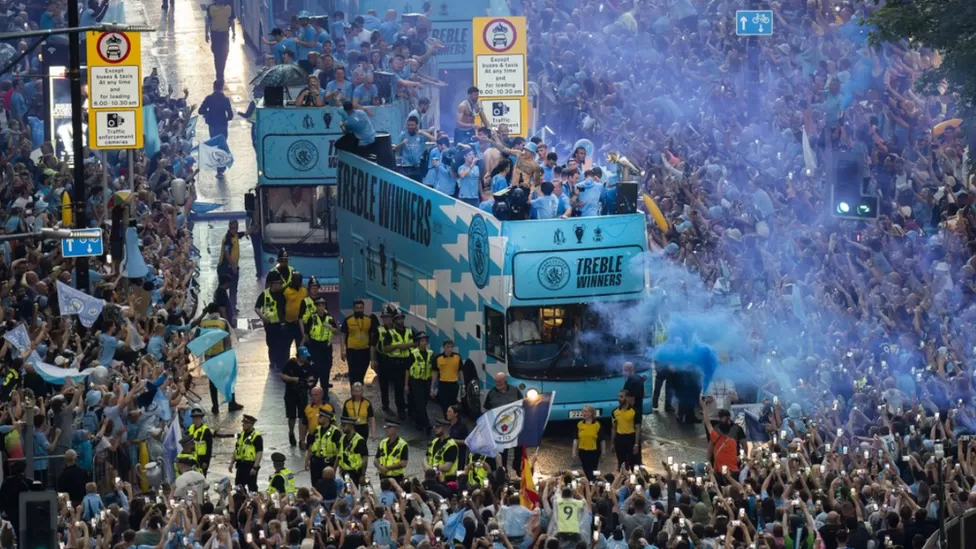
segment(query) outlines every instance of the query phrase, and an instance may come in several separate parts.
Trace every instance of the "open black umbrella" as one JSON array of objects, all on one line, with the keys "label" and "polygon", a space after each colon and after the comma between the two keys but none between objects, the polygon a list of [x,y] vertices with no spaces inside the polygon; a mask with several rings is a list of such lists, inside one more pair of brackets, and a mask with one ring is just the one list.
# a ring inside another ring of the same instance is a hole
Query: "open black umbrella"
[{"label": "open black umbrella", "polygon": [[302,87],[306,85],[308,76],[306,72],[298,66],[289,64],[290,65],[278,65],[266,70],[250,82],[253,86],[262,88],[270,86],[275,86],[291,88],[294,87]]}]

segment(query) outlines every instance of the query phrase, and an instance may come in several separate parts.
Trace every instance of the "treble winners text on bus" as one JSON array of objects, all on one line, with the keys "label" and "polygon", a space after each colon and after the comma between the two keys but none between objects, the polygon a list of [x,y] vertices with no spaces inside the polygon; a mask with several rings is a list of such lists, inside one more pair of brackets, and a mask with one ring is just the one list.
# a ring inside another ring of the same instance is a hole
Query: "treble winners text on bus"
[{"label": "treble winners text on bus", "polygon": [[338,169],[338,197],[339,207],[355,214],[368,221],[376,223],[389,230],[425,246],[429,247],[431,239],[431,219],[432,205],[430,200],[364,171],[340,161]]}]

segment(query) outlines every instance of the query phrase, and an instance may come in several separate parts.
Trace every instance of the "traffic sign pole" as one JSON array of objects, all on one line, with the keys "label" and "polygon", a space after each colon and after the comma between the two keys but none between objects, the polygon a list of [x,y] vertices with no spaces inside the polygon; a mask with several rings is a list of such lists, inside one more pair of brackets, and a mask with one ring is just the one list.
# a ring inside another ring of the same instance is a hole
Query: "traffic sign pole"
[{"label": "traffic sign pole", "polygon": [[[71,33],[69,40],[69,66],[67,70],[70,78],[72,113],[72,128],[74,183],[72,201],[75,208],[74,217],[76,228],[86,228],[88,224],[86,209],[87,199],[87,193],[84,162],[83,131],[82,108],[82,93],[80,47],[80,33]],[[75,260],[77,288],[85,292],[89,292],[89,263],[87,257],[82,257]],[[68,1],[68,26],[74,28],[79,26],[79,16],[78,3],[74,1]]]}]

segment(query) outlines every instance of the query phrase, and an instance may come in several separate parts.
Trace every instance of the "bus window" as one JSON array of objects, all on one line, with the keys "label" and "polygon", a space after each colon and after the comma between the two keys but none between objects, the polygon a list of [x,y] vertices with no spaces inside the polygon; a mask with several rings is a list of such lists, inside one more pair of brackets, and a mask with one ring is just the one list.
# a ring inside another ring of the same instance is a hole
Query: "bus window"
[{"label": "bus window", "polygon": [[485,344],[486,354],[502,362],[506,362],[505,349],[505,314],[490,308],[485,308]]},{"label": "bus window", "polygon": [[[588,304],[569,304],[543,307],[510,307],[507,329],[509,346],[509,372],[518,377],[545,379],[581,379],[605,377],[616,373],[624,361],[635,362],[635,369],[643,371],[649,368],[649,361],[642,360],[646,350],[643,334],[632,333],[632,323],[628,325],[627,320],[600,314]],[[628,303],[619,303],[620,310],[626,310]]]},{"label": "bus window", "polygon": [[334,256],[338,254],[338,245],[335,208],[336,190],[334,185],[319,186],[285,186],[263,187],[261,204],[262,238],[269,244],[279,246],[288,246],[289,252],[300,255]]}]

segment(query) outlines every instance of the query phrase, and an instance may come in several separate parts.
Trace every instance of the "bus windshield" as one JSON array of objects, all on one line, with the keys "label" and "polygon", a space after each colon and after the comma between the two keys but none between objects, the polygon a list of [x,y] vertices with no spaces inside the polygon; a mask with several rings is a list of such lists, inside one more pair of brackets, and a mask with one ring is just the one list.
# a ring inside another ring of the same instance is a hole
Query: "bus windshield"
[{"label": "bus windshield", "polygon": [[261,197],[262,238],[265,243],[276,246],[287,246],[290,253],[300,255],[333,256],[338,254],[337,225],[335,208],[336,190],[335,185],[321,185],[317,186],[277,186],[263,187]]},{"label": "bus windshield", "polygon": [[[595,311],[591,304],[564,304],[551,306],[513,307],[508,310],[507,323],[509,371],[513,376],[532,379],[569,380],[602,378],[618,375],[623,362],[633,361],[636,371],[647,371],[650,361],[641,360],[652,338],[649,334],[629,337],[618,337],[604,322],[604,316]],[[619,302],[621,310],[627,310],[634,302]]]}]

